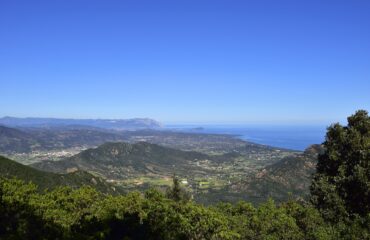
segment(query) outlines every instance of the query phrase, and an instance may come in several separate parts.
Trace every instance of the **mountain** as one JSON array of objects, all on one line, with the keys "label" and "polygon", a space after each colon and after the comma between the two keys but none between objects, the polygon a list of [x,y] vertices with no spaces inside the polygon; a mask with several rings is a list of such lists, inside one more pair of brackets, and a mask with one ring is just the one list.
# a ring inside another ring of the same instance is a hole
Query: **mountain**
[{"label": "mountain", "polygon": [[38,144],[37,140],[34,139],[31,134],[16,129],[3,126],[0,126],[0,152],[4,153],[9,152],[27,152],[31,151],[32,148]]},{"label": "mountain", "polygon": [[109,129],[136,129],[157,128],[161,128],[162,124],[152,119],[146,118],[122,119],[69,119],[47,118],[24,118],[8,117],[0,118],[0,124],[12,127],[40,127],[44,128],[55,127],[59,127],[71,125],[89,126],[93,127]]},{"label": "mountain", "polygon": [[121,142],[115,143],[111,142],[92,149],[88,149],[76,155],[61,161],[45,161],[34,164],[32,166],[46,171],[57,172],[61,173],[76,170],[82,170],[96,173],[108,179],[121,179],[133,176],[148,175],[165,175],[169,176],[176,172],[186,175],[191,170],[193,174],[200,170],[193,162],[201,159],[205,160],[209,158],[208,155],[196,152],[188,151],[183,151],[144,142],[140,142],[133,144]]},{"label": "mountain", "polygon": [[207,204],[217,203],[218,201],[233,202],[244,200],[257,204],[265,201],[270,197],[279,202],[285,201],[290,198],[301,199],[306,199],[309,193],[309,188],[311,184],[312,176],[316,169],[318,155],[324,152],[322,145],[315,144],[306,149],[303,153],[298,153],[285,157],[274,163],[266,166],[258,170],[253,173],[249,172],[244,177],[237,181],[232,182],[228,185],[219,189],[211,189],[207,192],[196,195],[194,200]]},{"label": "mountain", "polygon": [[39,190],[52,189],[58,186],[69,186],[73,188],[82,187],[80,186],[86,185],[90,186],[104,193],[108,193],[113,194],[123,192],[120,188],[115,187],[112,185],[107,183],[102,179],[91,174],[83,171],[77,171],[72,173],[64,174],[59,174],[48,172],[41,171],[28,166],[23,165],[4,157],[0,156],[0,177],[5,177],[9,178],[14,177],[25,181],[26,182],[32,182],[39,186]]},{"label": "mountain", "polygon": [[[216,202],[221,200],[234,202],[243,199],[257,203],[271,196],[279,200],[283,200],[287,198],[290,191],[296,196],[303,196],[307,193],[310,182],[310,177],[316,166],[317,151],[316,146],[304,153],[287,152],[288,156],[275,160],[282,154],[280,150],[259,146],[252,149],[258,149],[257,154],[247,158],[239,151],[231,152],[220,155],[209,155],[192,151],[184,151],[145,142],[132,143],[120,142],[109,142],[98,147],[85,150],[71,157],[58,161],[43,161],[30,165],[41,170],[57,173],[66,173],[80,170],[89,172],[115,183],[127,189],[137,189],[144,190],[151,186],[160,187],[168,186],[170,177],[175,173],[182,179],[197,201],[204,203]],[[258,160],[262,153],[270,157],[265,160]],[[273,163],[266,166],[268,162]]]},{"label": "mountain", "polygon": [[258,201],[258,199],[264,200],[269,197],[279,200],[286,200],[289,192],[292,197],[300,197],[305,198],[309,193],[309,188],[311,184],[312,176],[316,169],[317,160],[318,154],[321,154],[324,150],[321,145],[312,145],[302,153],[286,157],[279,161],[262,169],[255,174],[240,182],[231,186],[232,191],[237,192],[241,192],[247,195],[251,199]]},{"label": "mountain", "polygon": [[[265,167],[265,163],[277,161],[282,151],[256,145],[257,154],[253,155],[247,148],[219,155],[209,155],[193,151],[184,151],[146,142],[131,143],[121,142],[109,142],[98,147],[85,150],[71,157],[58,161],[41,161],[30,166],[46,171],[57,173],[65,173],[80,170],[86,171],[115,183],[127,189],[144,190],[150,187],[164,187],[171,184],[171,176],[175,174],[179,176],[197,201],[204,203],[215,202],[222,200],[236,201],[244,198],[252,191],[255,195],[264,194],[264,188],[257,188],[261,184],[253,178],[251,191],[248,187],[249,181],[238,181],[254,174],[259,167]],[[245,156],[240,152],[241,150],[249,152],[250,157]],[[275,194],[273,189],[267,189],[267,194]],[[257,160],[263,155],[270,156],[264,160]],[[300,155],[293,152],[290,156],[300,157]],[[227,197],[236,195],[234,199],[224,199]],[[270,165],[268,169],[273,169],[275,165]],[[284,197],[288,196],[286,191]]]}]

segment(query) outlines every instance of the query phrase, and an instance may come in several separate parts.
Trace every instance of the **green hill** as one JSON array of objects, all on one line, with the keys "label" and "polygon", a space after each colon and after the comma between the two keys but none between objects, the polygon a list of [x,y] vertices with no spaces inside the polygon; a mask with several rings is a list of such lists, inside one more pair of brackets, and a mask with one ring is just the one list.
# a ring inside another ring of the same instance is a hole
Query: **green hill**
[{"label": "green hill", "polygon": [[306,199],[309,194],[309,188],[311,184],[313,174],[315,173],[318,155],[323,152],[323,147],[320,145],[312,145],[302,153],[292,155],[285,157],[277,162],[267,166],[259,170],[253,174],[247,174],[244,178],[239,181],[232,182],[231,184],[221,189],[212,190],[204,194],[199,194],[196,198],[197,201],[207,203],[216,203],[217,201],[236,202],[241,199],[256,203],[260,203],[265,201],[270,197],[279,202],[285,201],[291,198]]},{"label": "green hill", "polygon": [[261,170],[255,174],[240,182],[231,187],[235,191],[244,193],[251,199],[259,199],[264,200],[270,197],[279,200],[286,200],[287,196],[287,193],[291,193],[293,197],[301,197],[305,198],[309,193],[309,188],[311,184],[312,176],[316,168],[318,154],[322,153],[323,149],[321,145],[313,145],[304,151],[304,153],[286,157],[279,161]]},{"label": "green hill", "polygon": [[106,178],[113,179],[121,179],[131,176],[135,176],[143,174],[158,174],[171,175],[175,172],[182,172],[186,175],[187,171],[196,171],[200,169],[190,163],[196,160],[209,158],[208,155],[196,152],[178,150],[144,142],[141,142],[133,144],[121,142],[116,143],[110,142],[102,145],[96,148],[88,149],[76,155],[61,161],[45,161],[31,165],[37,168],[47,171],[63,173],[73,170],[82,170],[96,173]]},{"label": "green hill", "polygon": [[0,157],[0,176],[10,178],[15,177],[22,180],[26,182],[32,182],[39,186],[40,190],[48,189],[52,189],[58,186],[69,186],[75,188],[85,185],[91,186],[100,191],[104,193],[117,193],[121,191],[118,187],[117,189],[100,178],[83,171],[77,171],[72,173],[64,174],[59,174],[41,171],[21,164],[1,156]]}]

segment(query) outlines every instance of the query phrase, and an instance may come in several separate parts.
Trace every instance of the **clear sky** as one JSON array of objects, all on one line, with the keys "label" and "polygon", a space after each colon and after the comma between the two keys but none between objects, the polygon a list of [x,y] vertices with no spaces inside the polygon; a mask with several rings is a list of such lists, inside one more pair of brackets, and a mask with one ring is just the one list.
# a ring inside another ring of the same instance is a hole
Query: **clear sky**
[{"label": "clear sky", "polygon": [[150,117],[168,123],[178,122],[245,123],[325,123],[343,120],[357,109],[370,110],[370,0],[345,1],[337,0],[278,1],[194,0],[149,1],[131,0],[109,1],[80,0],[32,1],[2,0],[0,4],[0,116],[37,117],[114,118]]}]

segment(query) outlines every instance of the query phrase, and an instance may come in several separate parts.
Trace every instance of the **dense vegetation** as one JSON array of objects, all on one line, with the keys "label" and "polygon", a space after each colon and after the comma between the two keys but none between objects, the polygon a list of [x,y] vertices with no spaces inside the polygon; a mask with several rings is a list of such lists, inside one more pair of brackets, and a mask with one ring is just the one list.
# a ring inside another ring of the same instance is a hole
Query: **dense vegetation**
[{"label": "dense vegetation", "polygon": [[365,222],[370,220],[359,218],[351,222],[327,223],[318,210],[309,205],[304,205],[291,201],[278,206],[271,200],[255,208],[249,203],[244,202],[234,205],[224,203],[208,208],[172,195],[173,199],[168,198],[156,190],[148,190],[144,196],[137,192],[132,192],[124,196],[118,196],[104,195],[89,187],[84,187],[74,190],[65,186],[44,194],[37,193],[36,186],[32,184],[25,184],[18,180],[11,180],[1,179],[0,184],[0,235],[2,239],[341,239],[365,239],[369,237]]},{"label": "dense vegetation", "polygon": [[47,190],[47,189],[51,190],[59,186],[68,186],[74,188],[85,186],[90,186],[103,193],[115,194],[122,193],[123,189],[114,186],[108,183],[104,180],[87,172],[82,171],[78,171],[71,173],[62,174],[58,174],[54,173],[41,171],[28,166],[26,166],[1,156],[0,157],[0,176],[8,178],[16,178],[22,180],[27,183],[28,182],[32,182],[38,186],[39,191]]},{"label": "dense vegetation", "polygon": [[135,191],[126,195],[116,196],[103,194],[87,186],[74,190],[68,187],[62,187],[40,194],[34,184],[26,184],[19,180],[1,178],[0,183],[0,239],[194,239],[347,239],[370,239],[369,187],[369,169],[370,119],[365,111],[360,111],[350,118],[348,126],[344,127],[337,124],[329,128],[325,145],[326,150],[319,158],[317,173],[312,188],[312,204],[293,200],[277,205],[272,199],[256,207],[246,201],[235,204],[222,203],[208,207],[194,203],[180,186],[179,181],[174,178],[174,185],[165,194],[153,189],[149,190],[144,194]]},{"label": "dense vegetation", "polygon": [[348,118],[348,126],[344,127],[339,124],[335,124],[328,129],[326,140],[324,144],[326,151],[319,158],[317,166],[317,171],[311,189],[312,197],[312,201],[325,215],[329,219],[336,221],[339,217],[340,219],[353,218],[357,216],[365,217],[370,215],[370,168],[369,164],[370,160],[370,119],[366,111],[361,110],[354,115]]}]

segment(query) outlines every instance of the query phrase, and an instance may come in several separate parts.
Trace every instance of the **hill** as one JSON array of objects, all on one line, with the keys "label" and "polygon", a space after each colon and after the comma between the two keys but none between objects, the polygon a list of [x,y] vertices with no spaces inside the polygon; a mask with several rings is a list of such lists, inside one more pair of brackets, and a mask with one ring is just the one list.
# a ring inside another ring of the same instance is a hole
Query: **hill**
[{"label": "hill", "polygon": [[185,175],[190,171],[198,171],[201,169],[191,164],[196,160],[206,160],[209,156],[201,153],[189,151],[184,151],[161,146],[144,142],[140,142],[133,144],[121,142],[116,143],[110,142],[102,145],[96,148],[88,149],[76,155],[61,161],[45,161],[31,165],[43,170],[61,173],[76,170],[82,170],[96,173],[108,179],[123,179],[131,176],[146,175],[160,175],[171,176],[174,172],[181,173]]},{"label": "hill", "polygon": [[58,186],[69,186],[73,188],[82,187],[80,186],[86,185],[90,186],[104,193],[118,193],[123,191],[118,188],[114,187],[106,182],[100,178],[92,175],[86,172],[81,171],[77,171],[72,173],[64,174],[59,174],[41,171],[28,166],[23,165],[4,157],[0,156],[0,177],[5,177],[10,178],[15,177],[22,180],[26,182],[32,182],[39,186],[40,190],[48,189],[52,189]]},{"label": "hill", "polygon": [[270,197],[279,202],[285,201],[290,198],[299,199],[306,199],[309,194],[309,189],[312,180],[312,176],[316,169],[318,154],[323,153],[323,147],[320,145],[312,145],[302,153],[298,153],[285,157],[278,161],[254,172],[246,173],[244,177],[237,181],[232,182],[228,185],[220,189],[212,189],[206,193],[198,194],[195,198],[197,201],[209,204],[219,201],[236,202],[242,199],[255,203],[260,203],[265,201]]},{"label": "hill", "polygon": [[279,200],[284,200],[288,197],[287,193],[290,193],[292,197],[300,197],[305,198],[309,193],[309,188],[311,184],[312,176],[316,169],[317,160],[318,154],[323,151],[322,145],[313,145],[307,149],[306,149],[304,153],[286,157],[279,161],[259,171],[255,174],[240,182],[231,187],[233,191],[246,193],[250,199],[251,198],[266,200],[269,197]]},{"label": "hill", "polygon": [[33,138],[32,135],[26,132],[16,129],[3,126],[0,126],[0,152],[4,153],[9,152],[28,152],[32,150],[32,148],[38,144],[38,141]]}]

